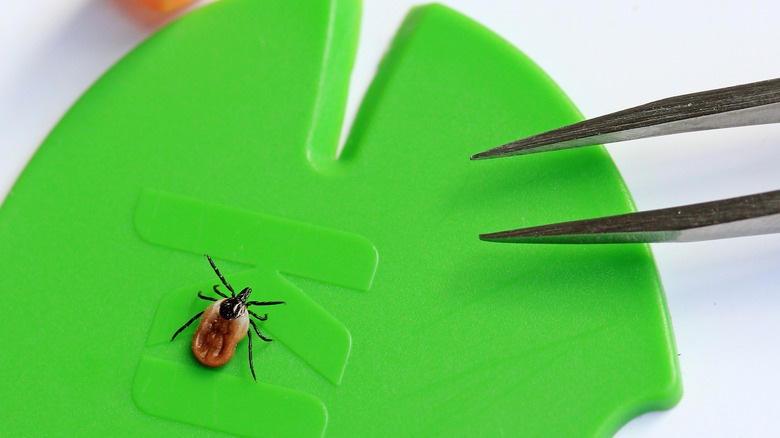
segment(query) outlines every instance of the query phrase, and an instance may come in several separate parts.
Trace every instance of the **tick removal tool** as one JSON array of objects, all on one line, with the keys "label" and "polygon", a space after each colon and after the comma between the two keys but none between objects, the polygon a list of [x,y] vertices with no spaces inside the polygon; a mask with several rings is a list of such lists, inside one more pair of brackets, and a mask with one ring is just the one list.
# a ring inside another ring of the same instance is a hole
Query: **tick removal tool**
[{"label": "tick removal tool", "polygon": [[[585,146],[679,133],[733,127],[776,123],[780,122],[780,78],[770,80],[667,98],[534,135],[473,155],[471,160],[478,160],[553,151]],[[607,243],[690,242],[776,233],[780,231],[780,190],[684,206],[528,227],[479,235],[480,239],[493,242],[562,244]]]}]

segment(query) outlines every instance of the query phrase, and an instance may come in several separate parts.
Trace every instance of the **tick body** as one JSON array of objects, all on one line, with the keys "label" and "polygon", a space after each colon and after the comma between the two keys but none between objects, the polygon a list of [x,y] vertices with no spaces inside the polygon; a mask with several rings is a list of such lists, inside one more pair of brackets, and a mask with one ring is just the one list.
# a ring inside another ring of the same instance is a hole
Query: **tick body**
[{"label": "tick body", "polygon": [[226,299],[222,299],[215,302],[206,309],[200,318],[200,322],[192,340],[192,351],[199,362],[210,367],[221,367],[230,361],[233,357],[236,345],[249,333],[249,319],[247,311],[237,318],[231,320],[223,318],[219,313],[220,306],[224,303]]},{"label": "tick body", "polygon": [[252,334],[249,326],[251,325],[258,337],[267,343],[273,341],[260,334],[257,326],[250,316],[264,322],[267,318],[267,314],[260,316],[248,308],[252,306],[261,306],[286,304],[280,301],[261,302],[255,301],[247,301],[252,291],[248,286],[236,295],[232,287],[221,274],[211,258],[207,255],[208,260],[216,274],[227,289],[231,292],[231,296],[227,296],[219,290],[218,285],[214,285],[213,291],[223,299],[208,297],[199,292],[198,297],[205,300],[214,302],[205,310],[195,315],[172,336],[171,341],[181,332],[200,317],[199,324],[192,341],[192,350],[197,360],[204,365],[210,367],[221,367],[230,361],[234,355],[236,346],[244,337],[248,336],[249,363],[252,376],[256,380],[253,364],[252,349]]}]

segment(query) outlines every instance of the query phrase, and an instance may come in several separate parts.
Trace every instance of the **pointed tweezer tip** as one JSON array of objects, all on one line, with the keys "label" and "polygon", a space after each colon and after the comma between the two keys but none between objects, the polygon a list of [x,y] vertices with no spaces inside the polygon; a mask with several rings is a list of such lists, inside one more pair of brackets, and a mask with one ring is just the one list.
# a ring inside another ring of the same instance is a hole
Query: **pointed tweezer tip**
[{"label": "pointed tweezer tip", "polygon": [[[561,233],[547,225],[529,227],[482,234],[478,235],[480,240],[490,242],[523,244],[580,243],[584,241],[597,241],[600,239],[591,239],[591,236],[575,232],[567,232]],[[562,224],[552,224],[556,226]]]},{"label": "pointed tweezer tip", "polygon": [[588,235],[566,234],[560,235],[528,232],[528,229],[519,229],[478,235],[481,241],[501,243],[526,244],[556,244],[579,243],[603,243],[598,235]]},{"label": "pointed tweezer tip", "polygon": [[485,151],[477,154],[471,155],[470,160],[474,161],[489,158],[491,157],[490,151]]},{"label": "pointed tweezer tip", "polygon": [[504,145],[500,146],[478,153],[471,156],[471,160],[479,160],[497,158],[504,156],[507,152],[508,147],[513,143],[509,143]]},{"label": "pointed tweezer tip", "polygon": [[502,232],[498,232],[482,234],[479,235],[479,239],[483,241],[498,242],[506,242],[506,231]]},{"label": "pointed tweezer tip", "polygon": [[537,136],[532,136],[504,144],[500,146],[472,155],[470,160],[475,160],[492,159],[518,155],[525,155],[532,154],[549,150],[556,150],[561,147],[551,147],[558,144],[545,142],[529,142],[530,139],[533,139]]}]

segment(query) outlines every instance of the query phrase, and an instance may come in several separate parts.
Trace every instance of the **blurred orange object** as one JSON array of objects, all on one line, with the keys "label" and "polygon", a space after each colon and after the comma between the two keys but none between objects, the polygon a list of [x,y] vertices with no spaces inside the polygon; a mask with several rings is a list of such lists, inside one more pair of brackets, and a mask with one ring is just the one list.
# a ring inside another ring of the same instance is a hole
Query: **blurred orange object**
[{"label": "blurred orange object", "polygon": [[140,0],[140,2],[144,4],[150,8],[160,12],[168,12],[174,10],[192,2],[194,0]]}]

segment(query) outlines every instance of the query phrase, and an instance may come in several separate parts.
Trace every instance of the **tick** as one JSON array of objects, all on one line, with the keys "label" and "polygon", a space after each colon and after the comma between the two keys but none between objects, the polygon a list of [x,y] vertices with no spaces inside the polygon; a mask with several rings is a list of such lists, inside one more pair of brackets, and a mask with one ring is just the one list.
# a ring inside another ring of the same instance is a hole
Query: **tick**
[{"label": "tick", "polygon": [[252,335],[249,329],[250,324],[259,338],[266,342],[274,341],[261,334],[254,320],[250,316],[260,321],[267,321],[268,314],[260,316],[247,308],[251,306],[261,306],[285,304],[281,301],[273,301],[263,302],[247,300],[252,291],[248,286],[237,295],[232,287],[221,274],[211,258],[206,255],[211,266],[216,274],[231,294],[229,297],[220,291],[218,283],[213,286],[214,293],[224,298],[218,299],[203,295],[199,290],[198,297],[204,300],[215,302],[205,310],[195,315],[172,336],[171,341],[181,332],[200,317],[200,322],[192,340],[192,351],[199,362],[208,367],[221,367],[230,361],[234,355],[236,346],[244,337],[248,335],[249,366],[253,377],[257,382],[253,365],[252,348]]}]

